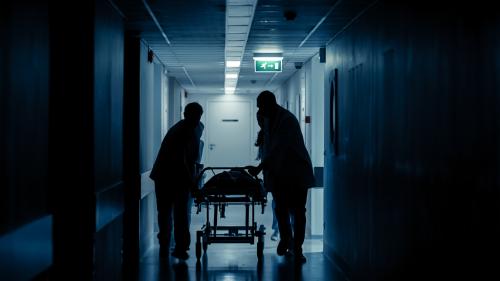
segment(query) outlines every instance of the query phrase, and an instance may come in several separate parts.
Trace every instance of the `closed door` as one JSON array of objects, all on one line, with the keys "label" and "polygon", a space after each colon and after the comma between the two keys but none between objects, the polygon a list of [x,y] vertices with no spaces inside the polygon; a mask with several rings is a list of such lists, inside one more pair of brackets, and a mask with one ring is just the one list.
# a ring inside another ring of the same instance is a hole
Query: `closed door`
[{"label": "closed door", "polygon": [[207,108],[206,144],[206,167],[233,167],[250,165],[255,157],[251,157],[253,141],[251,134],[251,103],[248,101],[208,101]]}]

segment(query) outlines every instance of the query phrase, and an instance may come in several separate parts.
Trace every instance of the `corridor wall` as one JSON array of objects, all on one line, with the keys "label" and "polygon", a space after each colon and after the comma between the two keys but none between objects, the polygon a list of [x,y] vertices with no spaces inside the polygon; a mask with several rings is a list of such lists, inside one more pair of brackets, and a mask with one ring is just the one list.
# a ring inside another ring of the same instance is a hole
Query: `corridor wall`
[{"label": "corridor wall", "polygon": [[499,20],[489,7],[460,4],[448,5],[398,4],[393,1],[379,1],[338,34],[327,47],[325,78],[325,142],[326,146],[325,225],[324,247],[326,255],[337,263],[352,280],[417,280],[432,275],[434,279],[453,276],[499,276],[494,269],[499,247],[500,222],[499,147],[499,38]]}]

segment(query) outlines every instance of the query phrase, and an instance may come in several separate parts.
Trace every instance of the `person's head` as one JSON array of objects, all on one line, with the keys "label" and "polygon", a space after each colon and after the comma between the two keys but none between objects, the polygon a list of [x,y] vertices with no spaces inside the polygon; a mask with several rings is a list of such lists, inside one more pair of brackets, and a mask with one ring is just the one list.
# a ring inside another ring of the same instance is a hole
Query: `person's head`
[{"label": "person's head", "polygon": [[192,103],[187,104],[184,109],[184,117],[186,121],[187,122],[194,127],[198,126],[199,123],[203,112],[202,106],[196,102],[192,102]]},{"label": "person's head", "polygon": [[272,92],[266,90],[260,93],[257,98],[257,106],[259,109],[260,113],[262,116],[270,118],[274,112],[277,106],[277,104],[275,96]]}]

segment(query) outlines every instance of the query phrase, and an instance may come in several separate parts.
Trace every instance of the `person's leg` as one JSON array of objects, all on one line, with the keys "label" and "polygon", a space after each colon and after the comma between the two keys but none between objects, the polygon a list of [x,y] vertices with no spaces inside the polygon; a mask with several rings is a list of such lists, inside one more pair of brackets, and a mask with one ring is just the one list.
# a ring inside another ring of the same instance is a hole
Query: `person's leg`
[{"label": "person's leg", "polygon": [[275,201],[275,211],[280,233],[280,241],[278,245],[277,251],[278,255],[282,255],[286,253],[289,248],[290,250],[290,243],[292,239],[292,233],[291,229],[289,212],[286,193],[274,191],[273,193],[273,197]]},{"label": "person's leg", "polygon": [[307,193],[308,189],[301,187],[294,191],[291,200],[292,205],[291,207],[291,211],[293,219],[293,225],[294,233],[293,242],[294,252],[298,261],[305,262],[305,258],[302,254],[302,246],[305,239],[306,217],[306,211]]},{"label": "person's leg", "polygon": [[184,259],[188,257],[187,253],[190,243],[189,221],[188,206],[188,202],[190,198],[188,191],[184,191],[178,193],[175,198],[174,207],[174,227],[175,249],[173,255],[179,258]]},{"label": "person's leg", "polygon": [[271,240],[275,241],[278,239],[279,231],[278,225],[278,221],[276,217],[275,206],[275,200],[273,197],[272,202],[272,211],[273,215],[272,226],[273,232],[271,236]]},{"label": "person's leg", "polygon": [[159,182],[155,182],[155,190],[157,206],[159,231],[157,235],[159,241],[160,249],[160,256],[164,257],[168,256],[172,230],[172,201],[166,193],[168,187],[163,184]]},{"label": "person's leg", "polygon": [[188,227],[190,226],[192,217],[192,209],[194,201],[193,196],[192,198],[190,193],[189,195],[189,198],[187,206],[188,222]]}]

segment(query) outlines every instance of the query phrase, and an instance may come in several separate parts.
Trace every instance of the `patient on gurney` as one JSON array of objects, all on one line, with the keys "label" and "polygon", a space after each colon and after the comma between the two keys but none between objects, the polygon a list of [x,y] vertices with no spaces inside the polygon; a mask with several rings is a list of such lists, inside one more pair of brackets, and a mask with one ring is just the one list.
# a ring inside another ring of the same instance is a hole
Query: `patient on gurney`
[{"label": "patient on gurney", "polygon": [[262,181],[252,176],[243,168],[234,168],[228,171],[224,171],[215,175],[206,182],[200,191],[203,196],[214,195],[246,195],[252,197],[257,201],[266,197],[266,193],[262,185]]}]

